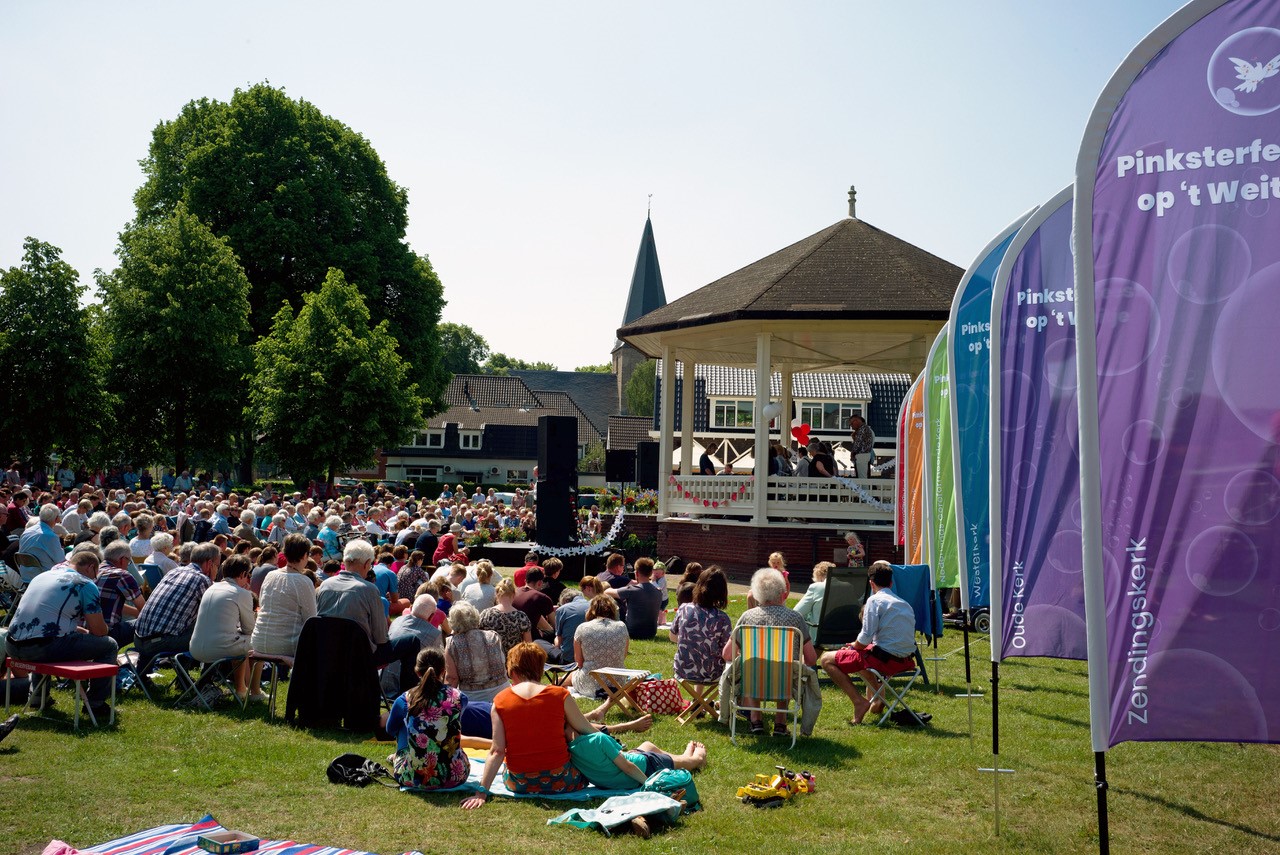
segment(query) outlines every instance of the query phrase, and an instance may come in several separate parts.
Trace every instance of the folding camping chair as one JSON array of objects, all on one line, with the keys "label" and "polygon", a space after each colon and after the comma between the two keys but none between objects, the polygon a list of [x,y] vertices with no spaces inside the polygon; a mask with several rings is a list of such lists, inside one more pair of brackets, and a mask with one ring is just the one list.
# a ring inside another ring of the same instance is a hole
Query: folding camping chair
[{"label": "folding camping chair", "polygon": [[578,667],[576,663],[571,662],[563,665],[547,663],[544,667],[544,677],[549,684],[557,686],[564,686]]},{"label": "folding camping chair", "polygon": [[4,610],[0,617],[0,628],[6,627],[10,624],[24,593],[26,589],[26,583],[16,569],[0,564],[0,610]]},{"label": "folding camping chair", "polygon": [[[259,653],[251,650],[248,656],[248,664],[251,670],[256,662],[268,663],[271,668],[271,677],[268,695],[268,706],[269,718],[274,719],[275,703],[281,668],[292,668],[294,663],[294,656]],[[258,691],[260,687],[250,686],[250,692]]]},{"label": "folding camping chair", "polygon": [[[877,727],[887,720],[900,708],[904,711],[920,726],[924,726],[927,722],[909,706],[905,697],[924,671],[918,646],[914,655],[915,662],[911,668],[885,676],[879,669],[871,668],[867,669],[879,682],[879,687],[870,700],[873,705],[878,702],[884,703],[884,710],[877,723]],[[894,681],[906,681],[900,688],[894,685]]]},{"label": "folding camping chair", "polygon": [[856,640],[862,628],[861,611],[868,593],[868,568],[836,567],[830,570],[826,582],[819,622],[813,641],[815,647],[837,647]]},{"label": "folding camping chair", "polygon": [[24,583],[29,583],[45,569],[38,559],[34,556],[26,553],[19,552],[15,554],[15,562],[17,565],[19,573]]},{"label": "folding camping chair", "polygon": [[[792,627],[766,626],[738,626],[733,635],[737,651],[732,667],[736,669],[737,679],[734,691],[729,699],[731,742],[736,745],[736,729],[739,711],[776,715],[780,713],[791,716],[791,747],[794,747],[799,724],[802,668],[800,631]],[[754,701],[756,705],[745,705],[747,699]]]},{"label": "folding camping chair", "polygon": [[[219,660],[213,663],[200,663],[188,652],[174,653],[160,653],[152,661],[152,668],[163,660],[167,660],[173,665],[175,672],[174,685],[179,687],[180,693],[173,706],[203,707],[207,711],[212,712],[212,702],[223,696],[224,691],[234,695],[231,679],[235,665],[244,657]],[[192,676],[198,662],[200,666],[199,676]]]},{"label": "folding camping chair", "polygon": [[705,714],[714,719],[717,714],[715,707],[715,702],[719,694],[719,684],[715,682],[711,683],[703,683],[682,679],[678,679],[679,685],[689,697],[689,703],[685,710],[675,718],[682,727],[700,715]]}]

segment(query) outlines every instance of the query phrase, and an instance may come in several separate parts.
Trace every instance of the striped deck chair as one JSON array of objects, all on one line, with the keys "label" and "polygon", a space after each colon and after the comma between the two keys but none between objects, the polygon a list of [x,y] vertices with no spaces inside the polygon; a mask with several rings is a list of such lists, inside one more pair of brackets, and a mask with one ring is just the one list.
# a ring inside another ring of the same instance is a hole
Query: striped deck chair
[{"label": "striped deck chair", "polygon": [[[799,631],[792,627],[768,626],[739,626],[733,631],[737,652],[734,664],[738,676],[735,689],[729,701],[731,741],[736,745],[736,729],[739,711],[773,714],[781,712],[790,716],[792,741],[790,747],[794,747],[799,726],[801,681],[803,663],[801,659],[802,640]],[[745,699],[751,699],[756,705],[745,705]],[[789,702],[786,710],[781,706],[782,702]]]}]

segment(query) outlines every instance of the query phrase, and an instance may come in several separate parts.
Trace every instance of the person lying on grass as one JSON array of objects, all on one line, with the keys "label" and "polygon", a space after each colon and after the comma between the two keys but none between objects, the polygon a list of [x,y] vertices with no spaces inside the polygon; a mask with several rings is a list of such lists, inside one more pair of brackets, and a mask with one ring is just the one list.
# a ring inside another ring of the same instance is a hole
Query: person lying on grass
[{"label": "person lying on grass", "polygon": [[638,789],[643,786],[648,777],[662,769],[678,769],[696,771],[706,765],[707,753],[705,745],[691,740],[682,754],[673,755],[663,751],[652,742],[644,741],[634,750],[625,750],[621,743],[606,728],[599,732],[576,735],[569,744],[571,763],[594,785],[605,789],[618,790]]}]

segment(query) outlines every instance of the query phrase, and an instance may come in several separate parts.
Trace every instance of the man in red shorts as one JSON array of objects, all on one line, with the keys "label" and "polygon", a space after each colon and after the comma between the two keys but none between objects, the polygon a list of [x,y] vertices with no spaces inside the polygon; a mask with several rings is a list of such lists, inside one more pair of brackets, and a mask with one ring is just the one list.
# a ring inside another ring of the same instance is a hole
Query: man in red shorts
[{"label": "man in red shorts", "polygon": [[[869,669],[874,668],[886,677],[913,668],[915,649],[915,616],[911,605],[890,590],[893,576],[891,566],[886,561],[876,561],[869,570],[872,593],[865,604],[862,629],[856,641],[837,650],[824,653],[818,662],[831,678],[851,699],[856,713],[850,724],[860,724],[868,712],[879,712],[884,706],[878,701],[874,708],[870,701],[880,689],[880,683]],[[849,674],[858,674],[866,684],[866,696],[859,692],[850,678]]]}]

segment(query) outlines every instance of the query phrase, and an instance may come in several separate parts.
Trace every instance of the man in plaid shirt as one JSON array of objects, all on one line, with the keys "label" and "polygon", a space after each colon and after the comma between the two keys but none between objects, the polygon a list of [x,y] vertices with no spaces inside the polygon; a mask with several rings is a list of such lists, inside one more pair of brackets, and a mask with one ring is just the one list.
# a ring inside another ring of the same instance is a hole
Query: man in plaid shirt
[{"label": "man in plaid shirt", "polygon": [[132,563],[130,544],[122,539],[110,543],[104,551],[104,559],[95,582],[99,590],[99,599],[104,618],[109,628],[109,634],[121,648],[134,641],[134,621],[126,618],[136,616],[144,604],[140,586],[126,568]]},{"label": "man in plaid shirt", "polygon": [[192,552],[192,563],[172,570],[162,578],[141,610],[135,625],[135,648],[139,654],[138,671],[146,674],[154,657],[161,652],[188,652],[201,597],[212,583],[221,561],[221,551],[213,542],[198,544]]}]

